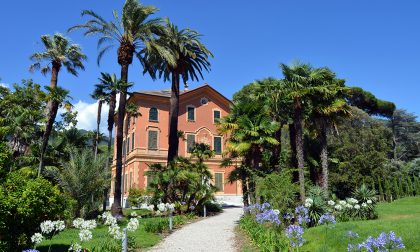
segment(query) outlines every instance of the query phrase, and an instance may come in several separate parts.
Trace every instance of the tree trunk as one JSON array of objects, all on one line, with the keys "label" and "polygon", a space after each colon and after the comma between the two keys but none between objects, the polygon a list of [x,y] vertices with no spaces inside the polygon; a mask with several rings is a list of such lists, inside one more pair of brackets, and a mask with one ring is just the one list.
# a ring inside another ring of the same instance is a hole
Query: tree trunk
[{"label": "tree trunk", "polygon": [[[110,171],[110,164],[112,164],[113,157],[112,154],[112,134],[114,123],[114,118],[116,102],[116,92],[112,91],[110,95],[109,103],[108,120],[107,118],[108,128],[108,142],[107,151],[106,168],[105,166],[106,171]],[[106,211],[106,206],[108,195],[108,188],[105,188],[104,191],[103,211]],[[111,177],[112,179],[112,174]]]},{"label": "tree trunk", "polygon": [[[44,166],[44,157],[46,149],[48,145],[49,137],[50,137],[57,113],[59,105],[59,101],[49,100],[47,106],[47,121],[46,128],[43,135],[42,140],[42,142],[40,152],[40,159],[38,171],[38,177],[40,177]],[[52,66],[51,77],[50,85],[51,89],[55,89],[57,87],[58,75],[61,65],[53,62]]]},{"label": "tree trunk", "polygon": [[304,202],[305,198],[305,190],[304,167],[304,154],[303,137],[303,133],[302,110],[300,98],[295,98],[294,105],[294,125],[296,136],[296,152],[297,166],[299,175],[300,197],[301,201]]},{"label": "tree trunk", "polygon": [[101,112],[103,100],[99,100],[98,103],[97,120],[97,128],[96,133],[94,155],[96,161],[98,151],[99,139],[100,134],[100,130]]},{"label": "tree trunk", "polygon": [[[244,207],[248,207],[249,205],[249,194],[248,190],[247,181],[246,176],[247,178],[245,171],[241,170],[241,182],[243,198]],[[243,169],[242,167],[241,169]]]},{"label": "tree trunk", "polygon": [[[120,97],[118,109],[117,127],[116,136],[116,170],[114,196],[114,201],[111,208],[111,211],[114,216],[123,214],[121,204],[122,206],[122,196],[121,192],[122,180],[122,150],[124,125],[124,121],[126,102],[126,87],[120,93]],[[126,84],[128,79],[128,70],[129,64],[121,65],[121,81]]]},{"label": "tree trunk", "polygon": [[178,125],[179,103],[179,74],[173,71],[172,76],[172,85],[171,89],[170,108],[169,115],[170,119],[169,130],[169,137],[168,141],[169,145],[168,155],[167,159],[168,163],[174,160],[178,153],[179,138],[178,135]]},{"label": "tree trunk", "polygon": [[327,127],[326,123],[324,119],[321,119],[320,126],[320,145],[321,150],[320,155],[322,171],[322,188],[324,189],[325,195],[328,195],[328,160],[327,139]]},{"label": "tree trunk", "polygon": [[272,150],[272,154],[271,158],[270,163],[271,168],[275,171],[280,172],[280,158],[282,145],[281,141],[282,133],[282,125],[280,125],[280,128],[276,131],[274,136],[275,138],[279,143],[278,145],[274,145]]}]

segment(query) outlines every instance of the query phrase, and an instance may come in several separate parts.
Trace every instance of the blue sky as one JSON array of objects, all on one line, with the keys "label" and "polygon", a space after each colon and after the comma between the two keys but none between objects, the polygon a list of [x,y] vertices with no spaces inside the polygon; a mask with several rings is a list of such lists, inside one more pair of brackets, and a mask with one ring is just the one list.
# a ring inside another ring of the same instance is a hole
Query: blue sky
[{"label": "blue sky", "polygon": [[[420,108],[418,99],[420,92],[420,14],[420,1],[363,0],[341,1],[315,1],[311,0],[293,1],[278,1],[200,0],[154,1],[146,0],[141,3],[156,5],[160,10],[156,16],[168,17],[180,27],[189,27],[202,33],[204,42],[215,56],[211,61],[213,70],[205,75],[205,79],[199,83],[190,83],[191,88],[205,82],[210,84],[228,97],[245,85],[257,79],[268,77],[281,77],[278,63],[290,63],[295,60],[308,62],[317,67],[328,66],[342,78],[346,79],[349,86],[359,86],[373,93],[379,98],[395,102],[399,108],[404,108],[420,117]],[[124,0],[39,0],[37,1],[1,1],[0,29],[2,36],[0,46],[0,83],[10,84],[31,77],[38,83],[45,85],[49,84],[49,77],[28,73],[29,57],[33,52],[42,50],[39,37],[43,34],[66,31],[69,26],[84,22],[79,13],[83,9],[91,9],[110,19],[112,9],[120,10]],[[80,44],[89,58],[86,64],[86,71],[80,73],[77,79],[64,71],[60,72],[59,85],[70,90],[75,104],[84,105],[77,107],[81,112],[94,102],[89,96],[101,71],[119,73],[119,67],[116,62],[116,52],[112,51],[105,56],[100,67],[96,66],[96,39],[92,37],[84,38],[79,31],[67,35],[76,43]],[[135,83],[133,90],[170,88],[169,84],[160,80],[152,81],[148,76],[142,76],[140,64],[136,62],[130,67],[129,80]],[[91,120],[89,114],[80,120]]]}]

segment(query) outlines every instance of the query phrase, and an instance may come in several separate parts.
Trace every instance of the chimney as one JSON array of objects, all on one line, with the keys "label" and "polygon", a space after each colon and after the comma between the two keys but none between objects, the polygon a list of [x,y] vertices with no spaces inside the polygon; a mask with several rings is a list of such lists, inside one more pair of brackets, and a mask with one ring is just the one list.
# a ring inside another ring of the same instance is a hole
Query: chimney
[{"label": "chimney", "polygon": [[189,91],[188,88],[188,83],[186,80],[184,83],[184,92],[188,92]]}]

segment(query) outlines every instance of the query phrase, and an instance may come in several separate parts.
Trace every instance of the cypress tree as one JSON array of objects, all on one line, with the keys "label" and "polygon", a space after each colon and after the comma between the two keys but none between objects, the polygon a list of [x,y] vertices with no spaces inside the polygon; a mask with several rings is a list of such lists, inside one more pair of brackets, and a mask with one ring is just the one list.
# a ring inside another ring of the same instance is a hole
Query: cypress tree
[{"label": "cypress tree", "polygon": [[413,196],[413,189],[412,182],[410,176],[408,176],[407,179],[407,188],[408,196]]},{"label": "cypress tree", "polygon": [[384,201],[385,200],[384,198],[384,194],[383,189],[381,183],[381,181],[378,176],[378,186],[379,192],[380,198],[379,196],[380,201]]},{"label": "cypress tree", "polygon": [[404,197],[406,194],[404,190],[403,183],[401,179],[398,179],[399,192],[400,198]]},{"label": "cypress tree", "polygon": [[390,183],[388,179],[385,179],[385,189],[386,199],[388,202],[392,202],[393,200],[393,196],[392,194],[391,187]]}]

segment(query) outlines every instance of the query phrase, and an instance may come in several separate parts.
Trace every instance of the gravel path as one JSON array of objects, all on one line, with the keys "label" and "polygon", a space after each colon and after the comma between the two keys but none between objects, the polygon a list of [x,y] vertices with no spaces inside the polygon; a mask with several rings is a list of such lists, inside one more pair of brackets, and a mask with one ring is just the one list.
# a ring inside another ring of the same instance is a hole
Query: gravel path
[{"label": "gravel path", "polygon": [[234,229],[239,219],[243,212],[243,208],[226,208],[223,212],[215,216],[204,219],[194,223],[189,224],[171,234],[155,247],[148,251],[168,252],[175,251],[183,251],[194,252],[198,251],[213,252],[211,251],[220,252],[225,252],[235,251]]}]

